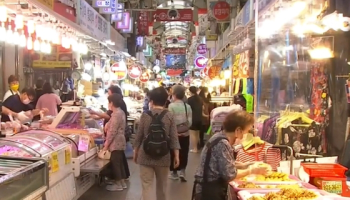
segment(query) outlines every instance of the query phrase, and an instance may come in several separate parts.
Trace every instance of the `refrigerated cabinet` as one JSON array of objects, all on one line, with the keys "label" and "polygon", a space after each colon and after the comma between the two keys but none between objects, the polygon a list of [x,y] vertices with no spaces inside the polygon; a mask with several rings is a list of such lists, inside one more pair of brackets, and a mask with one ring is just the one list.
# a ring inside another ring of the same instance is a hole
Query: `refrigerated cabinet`
[{"label": "refrigerated cabinet", "polygon": [[49,183],[48,179],[49,175],[48,168],[48,164],[45,160],[38,158],[24,158],[4,157],[0,156],[0,200],[27,200],[40,199],[44,193],[49,187]]}]

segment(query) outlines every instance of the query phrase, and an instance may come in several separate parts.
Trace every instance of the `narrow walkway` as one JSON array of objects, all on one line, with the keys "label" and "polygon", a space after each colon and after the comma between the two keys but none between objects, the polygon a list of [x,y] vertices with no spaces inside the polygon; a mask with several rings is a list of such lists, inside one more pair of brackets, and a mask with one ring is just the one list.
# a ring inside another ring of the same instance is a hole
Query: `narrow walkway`
[{"label": "narrow walkway", "polygon": [[[129,188],[121,192],[110,192],[105,190],[104,187],[94,186],[82,196],[79,200],[90,200],[94,199],[113,200],[141,200],[142,198],[141,192],[142,192],[139,170],[139,167],[131,160],[129,160],[129,165],[131,173],[132,174],[129,183]],[[194,178],[194,174],[199,162],[199,154],[191,154],[190,152],[189,159],[189,164],[187,168],[187,177],[188,183],[181,183],[180,181],[168,180],[168,193],[167,200],[190,200],[191,198],[193,184]]]}]

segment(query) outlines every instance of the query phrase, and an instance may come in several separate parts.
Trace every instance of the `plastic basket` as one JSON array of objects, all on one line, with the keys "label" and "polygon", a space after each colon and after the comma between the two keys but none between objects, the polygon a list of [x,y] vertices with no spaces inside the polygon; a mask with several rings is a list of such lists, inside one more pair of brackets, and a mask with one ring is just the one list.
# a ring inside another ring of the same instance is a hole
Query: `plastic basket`
[{"label": "plastic basket", "polygon": [[345,177],[345,173],[347,170],[347,168],[342,166],[338,164],[327,164],[309,163],[301,163],[301,165],[304,169],[305,172],[311,177]]}]

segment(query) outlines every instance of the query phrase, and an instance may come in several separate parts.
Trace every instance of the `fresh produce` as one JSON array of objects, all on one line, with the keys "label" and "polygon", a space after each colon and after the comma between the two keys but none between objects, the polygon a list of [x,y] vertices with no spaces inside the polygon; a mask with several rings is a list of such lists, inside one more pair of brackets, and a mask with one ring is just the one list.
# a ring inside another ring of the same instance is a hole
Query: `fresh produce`
[{"label": "fresh produce", "polygon": [[261,185],[250,182],[245,182],[243,183],[239,185],[238,184],[238,188],[253,189],[275,189],[292,188],[300,188],[300,185],[298,184],[282,185]]},{"label": "fresh produce", "polygon": [[273,181],[277,182],[286,181],[294,181],[290,179],[288,174],[279,172],[271,172],[271,173],[265,176],[263,175],[246,176],[240,180],[247,181]]},{"label": "fresh produce", "polygon": [[255,195],[249,198],[248,200],[312,200],[317,198],[319,196],[314,192],[306,189],[296,188],[289,188],[287,189],[281,189],[280,191],[276,192],[272,192],[265,194],[267,195],[261,196]]}]

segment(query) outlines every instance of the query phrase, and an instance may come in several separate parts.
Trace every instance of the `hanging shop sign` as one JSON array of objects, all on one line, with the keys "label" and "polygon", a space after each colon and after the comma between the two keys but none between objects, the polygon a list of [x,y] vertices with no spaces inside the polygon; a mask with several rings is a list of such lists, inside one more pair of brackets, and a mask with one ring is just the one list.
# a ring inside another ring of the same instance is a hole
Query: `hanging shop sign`
[{"label": "hanging shop sign", "polygon": [[200,68],[204,68],[206,66],[208,59],[205,57],[200,55],[200,56],[197,57],[194,62],[195,67]]},{"label": "hanging shop sign", "polygon": [[186,54],[186,48],[166,48],[163,50],[163,54],[167,54],[180,55]]},{"label": "hanging shop sign", "polygon": [[133,24],[134,26],[133,19],[134,18],[130,17],[129,21],[128,25],[129,24],[128,28],[126,29],[121,29],[121,32],[124,33],[133,33],[133,26],[134,28]]},{"label": "hanging shop sign", "polygon": [[191,9],[157,9],[154,13],[154,20],[158,22],[161,21],[193,21],[193,10]]},{"label": "hanging shop sign", "polygon": [[228,21],[230,17],[231,9],[230,4],[225,1],[217,1],[212,8],[212,13],[214,18],[219,21]]},{"label": "hanging shop sign", "polygon": [[246,26],[249,22],[253,20],[253,4],[252,0],[248,0],[244,6],[242,10],[243,10],[243,14],[242,21],[244,26]]},{"label": "hanging shop sign", "polygon": [[93,0],[92,5],[93,7],[100,8],[107,8],[111,6],[111,1],[113,0]]},{"label": "hanging shop sign", "polygon": [[140,35],[145,36],[149,35],[149,12],[145,11],[141,11],[140,10],[139,15],[137,22],[137,32],[138,30],[137,34]]},{"label": "hanging shop sign", "polygon": [[123,17],[123,12],[119,12],[119,10],[116,14],[112,14],[111,17],[111,22],[117,22],[122,21]]},{"label": "hanging shop sign", "polygon": [[207,30],[206,34],[205,38],[206,36],[206,41],[217,41],[218,39],[218,35],[216,34],[212,34],[208,31]]},{"label": "hanging shop sign", "polygon": [[139,77],[140,82],[145,83],[149,81],[150,77],[149,73],[145,72],[141,74],[140,79]]},{"label": "hanging shop sign", "polygon": [[197,53],[200,54],[206,54],[207,52],[207,48],[206,44],[199,44],[197,47]]},{"label": "hanging shop sign", "polygon": [[140,66],[136,65],[132,65],[128,70],[128,74],[130,78],[135,79],[139,78],[141,75],[142,71]]},{"label": "hanging shop sign", "polygon": [[92,7],[84,0],[77,0],[77,13],[78,23],[83,30],[89,35],[98,40],[102,41],[109,40],[110,38],[110,24]]},{"label": "hanging shop sign", "polygon": [[54,1],[54,6],[53,8],[54,12],[58,14],[75,23],[76,21],[76,10],[73,6],[69,6],[63,3],[56,1]]},{"label": "hanging shop sign", "polygon": [[116,23],[116,28],[120,30],[123,29],[129,29],[130,23],[130,13],[128,12],[124,12],[123,14],[122,21]]},{"label": "hanging shop sign", "polygon": [[108,7],[103,8],[99,8],[99,13],[104,14],[112,14],[117,13],[118,7],[117,8],[118,4],[118,1],[116,0],[111,0],[110,2],[110,6]]},{"label": "hanging shop sign", "polygon": [[183,71],[184,70],[178,69],[168,69],[166,73],[167,73],[168,76],[179,76]]},{"label": "hanging shop sign", "polygon": [[71,49],[67,49],[65,48],[60,45],[52,45],[52,50],[50,54],[47,54],[35,52],[31,53],[32,59],[32,66],[35,68],[51,68],[49,69],[58,68],[71,68],[73,58]]},{"label": "hanging shop sign", "polygon": [[220,75],[221,67],[222,66],[210,66],[208,70],[208,76],[210,79],[214,79],[216,77]]},{"label": "hanging shop sign", "polygon": [[112,64],[111,69],[112,72],[114,72],[116,80],[124,80],[126,78],[127,74],[127,68],[125,64],[120,64],[119,62],[115,62],[117,63]]},{"label": "hanging shop sign", "polygon": [[241,53],[239,59],[239,77],[242,78],[249,78],[249,51],[244,51],[246,52]]},{"label": "hanging shop sign", "polygon": [[153,54],[153,48],[147,44],[146,45],[146,49],[144,50],[143,51],[145,57],[151,57]]}]

